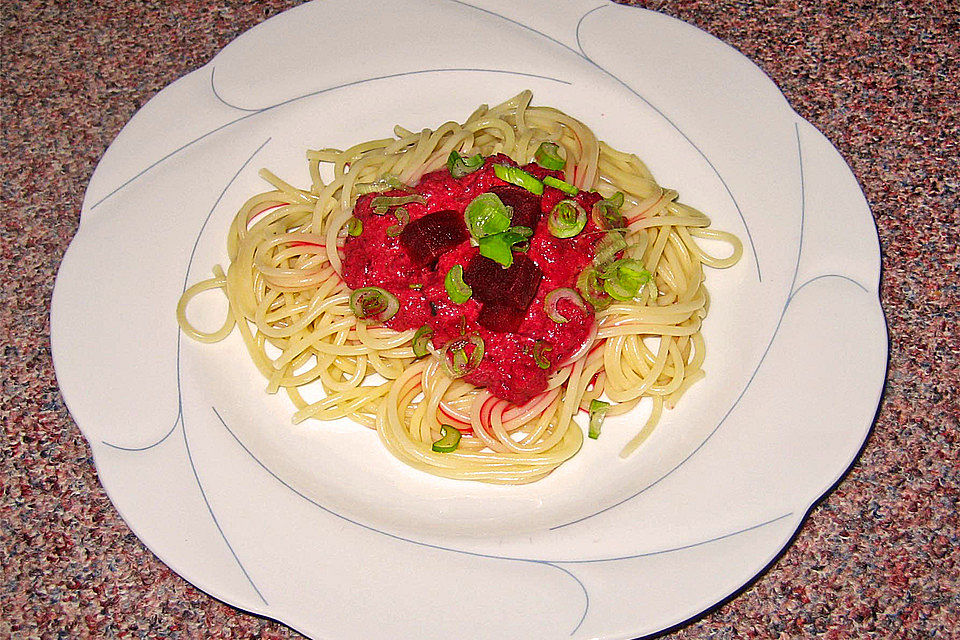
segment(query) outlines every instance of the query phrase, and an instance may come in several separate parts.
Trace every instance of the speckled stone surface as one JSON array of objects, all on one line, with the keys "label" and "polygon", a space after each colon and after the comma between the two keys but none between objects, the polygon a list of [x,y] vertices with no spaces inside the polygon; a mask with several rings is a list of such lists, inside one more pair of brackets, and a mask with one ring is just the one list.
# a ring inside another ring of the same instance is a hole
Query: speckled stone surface
[{"label": "speckled stone surface", "polygon": [[[883,254],[882,303],[891,330],[889,372],[875,427],[858,461],[836,490],[816,507],[782,558],[738,595],[668,636],[672,638],[960,638],[960,542],[958,528],[960,381],[958,328],[960,131],[960,13],[955,2],[832,1],[765,3],[668,0],[638,3],[692,23],[739,49],[763,68],[782,89],[792,106],[834,142],[861,182],[877,222]],[[3,21],[0,99],[2,103],[2,214],[0,218],[0,348],[2,352],[0,547],[0,638],[299,638],[280,623],[243,613],[196,590],[154,557],[126,527],[99,485],[89,449],[65,407],[56,384],[49,349],[49,305],[56,269],[77,227],[82,194],[100,155],[132,114],[165,85],[203,64],[238,34],[295,3],[291,0],[52,1],[0,2]]]}]

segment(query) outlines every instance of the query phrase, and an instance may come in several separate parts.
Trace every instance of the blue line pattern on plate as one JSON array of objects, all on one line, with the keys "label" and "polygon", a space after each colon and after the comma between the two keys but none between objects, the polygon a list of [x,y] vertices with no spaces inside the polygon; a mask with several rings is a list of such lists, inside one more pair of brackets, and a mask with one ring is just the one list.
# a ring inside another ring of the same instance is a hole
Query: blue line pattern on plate
[{"label": "blue line pattern on plate", "polygon": [[[236,172],[229,180],[208,211],[195,237],[184,273],[181,294],[186,291],[200,239],[210,219],[226,192],[258,153],[269,143],[272,138],[268,138],[258,146],[240,166]],[[157,446],[167,439],[183,420],[181,379],[179,375],[180,367],[182,333],[178,329],[177,334],[175,351],[176,355],[175,364],[178,373],[177,380],[177,405],[176,418],[170,429],[160,438],[148,444],[134,447],[124,446],[101,440],[102,444],[117,450],[128,451],[144,451]]]},{"label": "blue line pattern on plate", "polygon": [[552,567],[559,570],[574,580],[582,590],[585,598],[584,611],[575,628],[571,632],[571,636],[581,626],[586,617],[589,607],[589,594],[583,582],[570,570],[560,565],[572,565],[602,563],[662,555],[681,551],[717,542],[770,525],[792,516],[794,512],[787,512],[762,522],[734,531],[685,545],[635,554],[631,554],[606,558],[577,559],[539,559],[481,553],[419,541],[386,531],[346,516],[325,506],[298,490],[281,477],[255,455],[243,442],[230,427],[218,409],[212,405],[212,411],[222,426],[253,461],[280,484],[297,496],[328,514],[363,529],[400,541],[427,548],[481,558],[518,562]]},{"label": "blue line pattern on plate", "polygon": [[223,124],[203,134],[167,153],[125,181],[91,205],[90,210],[97,208],[103,203],[154,168],[195,144],[206,138],[235,124],[297,101],[342,89],[367,83],[401,77],[433,73],[458,72],[474,72],[513,75],[551,81],[569,85],[569,81],[553,77],[509,70],[474,68],[445,68],[416,70],[368,78],[318,90],[298,96],[258,109],[245,108],[225,101],[215,89],[213,77],[216,69],[211,63],[211,92],[218,101],[231,108],[247,112],[246,114]]},{"label": "blue line pattern on plate", "polygon": [[[552,567],[575,581],[583,593],[584,600],[583,611],[571,635],[581,627],[589,611],[590,599],[586,585],[566,565],[609,562],[666,554],[712,543],[768,526],[794,515],[792,510],[759,523],[705,540],[677,547],[609,558],[548,560],[494,555],[451,548],[409,539],[348,518],[331,510],[295,489],[258,459],[237,436],[215,407],[211,408],[217,419],[251,459],[285,488],[328,514],[373,532],[412,544],[475,557],[513,561]],[[155,167],[196,143],[239,122],[292,102],[354,85],[409,75],[446,72],[463,72],[502,73],[544,79],[570,85],[562,79],[503,70],[479,69],[437,69],[419,70],[365,79],[315,91],[258,109],[247,108],[227,102],[216,89],[215,67],[211,65],[210,90],[217,101],[231,108],[248,113],[211,130],[186,143],[157,160],[111,191],[90,207],[95,208]],[[744,388],[710,434],[682,461],[669,472],[628,498],[588,516],[551,528],[557,529],[577,523],[613,508],[639,495],[670,475],[703,448],[730,415],[754,379],[779,332],[784,316],[795,295],[810,283],[823,278],[838,277],[852,282],[865,291],[867,287],[842,274],[819,275],[797,286],[805,210],[802,151],[799,130],[795,124],[801,180],[800,246],[798,250],[790,292],[782,309],[772,337]],[[180,425],[187,455],[197,485],[210,516],[236,563],[262,602],[269,605],[233,548],[217,517],[204,489],[192,456],[183,417],[180,360],[182,335],[178,332],[176,349],[177,391],[177,418],[170,430],[158,439],[144,446],[130,447],[102,441],[104,445],[116,450],[131,452],[143,452],[163,443]],[[761,271],[751,233],[734,194],[715,166],[698,146],[663,112],[623,81],[593,61],[584,51],[580,39],[580,28],[587,16],[606,7],[600,5],[581,16],[577,26],[578,51],[528,26],[503,16],[499,17],[541,36],[560,46],[572,51],[615,80],[655,111],[676,130],[696,149],[717,175],[735,206],[747,232],[756,265],[757,277],[761,281]],[[199,240],[211,216],[229,187],[252,160],[270,142],[269,137],[247,159],[229,181],[209,211],[197,234],[184,277],[185,291]],[[499,15],[456,0],[449,1],[494,15]]]},{"label": "blue line pattern on plate", "polygon": [[[467,551],[420,542],[388,532],[346,517],[317,502],[295,489],[270,469],[252,453],[229,427],[217,409],[213,407],[213,412],[226,430],[251,458],[271,476],[295,494],[329,514],[363,528],[394,539],[417,545],[476,557],[527,563],[550,567],[559,571],[574,581],[582,592],[584,600],[582,614],[569,634],[573,635],[581,627],[589,611],[590,595],[582,580],[570,569],[560,565],[606,562],[671,553],[725,539],[770,524],[792,514],[788,513],[768,521],[710,539],[675,548],[665,549],[622,557],[575,560],[566,559],[548,560],[493,555]],[[181,368],[182,334],[178,331],[176,347],[177,393],[177,418],[172,428],[158,440],[143,446],[129,447],[102,441],[104,445],[117,450],[132,452],[147,451],[163,442],[180,426],[185,450],[196,484],[209,515],[223,542],[249,584],[264,605],[269,606],[268,602],[233,547],[227,534],[223,529],[201,481],[190,447],[185,421],[183,416]],[[270,141],[269,137],[254,150],[230,179],[209,210],[198,230],[190,253],[181,291],[186,291],[200,239],[211,217],[229,188],[254,158]]]},{"label": "blue line pattern on plate", "polygon": [[611,8],[609,4],[598,6],[584,13],[578,20],[576,29],[577,49],[572,48],[547,34],[532,27],[490,10],[474,6],[460,0],[448,0],[456,4],[462,5],[501,19],[539,36],[578,56],[615,81],[654,111],[689,143],[705,161],[720,181],[734,206],[747,234],[748,241],[754,261],[758,281],[762,281],[761,267],[751,231],[738,201],[727,182],[707,155],[676,123],[651,101],[619,77],[596,62],[584,51],[580,36],[582,24],[588,16],[598,11]]},{"label": "blue line pattern on plate", "polygon": [[[187,459],[202,499],[215,526],[231,555],[248,582],[263,604],[269,606],[269,604],[241,561],[220,524],[201,482],[190,448],[183,411],[181,368],[182,332],[177,331],[176,345],[177,397],[177,418],[169,431],[159,439],[147,445],[136,447],[122,446],[105,441],[100,442],[113,449],[130,452],[143,452],[151,449],[164,442],[180,425]],[[269,138],[259,145],[240,166],[224,187],[206,215],[198,231],[190,253],[185,271],[181,293],[186,290],[194,260],[200,239],[211,217],[229,188],[249,164],[266,146],[272,138]]]},{"label": "blue line pattern on plate", "polygon": [[658,478],[632,494],[611,505],[583,517],[552,527],[555,530],[580,523],[622,505],[644,493],[674,473],[699,452],[718,431],[739,404],[761,369],[770,350],[779,333],[785,315],[797,292],[812,282],[829,277],[836,277],[852,282],[865,291],[868,291],[861,283],[841,274],[827,274],[818,276],[796,287],[796,282],[800,264],[806,207],[803,157],[799,126],[795,122],[795,130],[800,178],[800,213],[799,240],[792,279],[788,295],[782,308],[772,335],[757,364],[740,393],[711,432],[703,439],[697,447],[675,466]]},{"label": "blue line pattern on plate", "polygon": [[598,64],[586,54],[581,43],[580,34],[582,24],[589,14],[604,9],[611,8],[608,6],[600,6],[581,16],[577,26],[577,40],[581,55],[598,69],[607,74],[656,112],[678,132],[699,154],[710,167],[720,181],[730,198],[745,229],[753,257],[758,281],[762,282],[762,277],[759,259],[751,231],[740,205],[727,182],[707,155],[677,124],[658,107],[623,80]]}]

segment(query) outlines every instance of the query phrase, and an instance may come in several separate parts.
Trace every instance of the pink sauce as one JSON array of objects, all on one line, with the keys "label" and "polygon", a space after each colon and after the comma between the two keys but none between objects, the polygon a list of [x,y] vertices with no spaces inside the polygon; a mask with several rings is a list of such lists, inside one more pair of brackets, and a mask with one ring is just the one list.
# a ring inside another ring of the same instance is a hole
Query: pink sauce
[{"label": "pink sauce", "polygon": [[[532,237],[527,255],[544,273],[537,292],[516,332],[494,332],[476,322],[482,305],[472,298],[459,305],[450,300],[444,285],[445,274],[457,263],[465,267],[480,251],[467,240],[441,256],[434,266],[416,267],[397,238],[387,235],[387,229],[398,223],[392,212],[382,215],[373,213],[370,202],[375,196],[401,196],[410,194],[399,190],[361,196],[353,212],[363,225],[361,235],[347,238],[343,250],[343,277],[349,287],[378,286],[394,294],[401,303],[399,312],[385,324],[396,330],[416,329],[428,324],[434,331],[432,343],[438,349],[464,334],[478,333],[484,342],[484,354],[480,364],[463,379],[488,389],[493,395],[519,405],[545,390],[549,376],[588,339],[595,314],[562,300],[558,311],[570,321],[556,324],[544,310],[544,297],[555,288],[573,288],[580,272],[593,261],[593,247],[603,234],[591,219],[579,235],[565,240],[552,236],[547,228],[547,216],[555,204],[569,195],[547,185],[541,198],[542,217]],[[426,198],[426,203],[404,204],[411,222],[436,211],[453,210],[460,214],[475,197],[496,186],[507,184],[494,175],[493,164],[517,165],[504,154],[488,157],[480,170],[455,180],[446,168],[425,175],[414,189]],[[601,196],[594,192],[581,191],[575,198],[589,212]],[[541,179],[548,174],[561,179],[563,174],[531,164],[522,169]],[[533,355],[537,341],[543,358],[549,360],[550,368],[542,368]]]}]

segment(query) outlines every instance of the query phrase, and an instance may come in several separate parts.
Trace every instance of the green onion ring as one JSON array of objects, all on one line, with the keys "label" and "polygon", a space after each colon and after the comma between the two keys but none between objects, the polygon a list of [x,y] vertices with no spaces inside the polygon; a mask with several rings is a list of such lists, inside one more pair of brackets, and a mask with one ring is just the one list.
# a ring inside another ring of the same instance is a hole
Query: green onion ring
[{"label": "green onion ring", "polygon": [[602,268],[614,259],[617,253],[618,253],[627,247],[627,242],[621,233],[615,231],[611,231],[606,233],[602,239],[598,241],[594,248],[595,253],[593,263],[597,268]]},{"label": "green onion ring", "polygon": [[[447,374],[452,378],[462,377],[473,371],[480,363],[484,354],[484,343],[482,337],[477,334],[469,334],[456,339],[447,344],[441,352],[440,362]],[[472,352],[468,355],[465,349],[470,345],[474,346]]]},{"label": "green onion ring", "polygon": [[349,218],[346,227],[348,235],[355,237],[361,235],[363,230],[363,225],[362,220],[355,217]]},{"label": "green onion ring", "polygon": [[506,230],[510,227],[513,211],[511,207],[505,205],[495,193],[486,192],[473,199],[466,207],[464,211],[464,221],[471,236],[477,239],[496,234]]},{"label": "green onion ring", "polygon": [[544,184],[558,189],[568,195],[574,196],[579,193],[579,189],[575,186],[565,181],[547,175],[543,180]]},{"label": "green onion ring", "polygon": [[590,401],[589,412],[589,422],[588,437],[595,439],[599,437],[603,421],[610,406],[610,403],[594,399]]},{"label": "green onion ring", "polygon": [[639,287],[633,288],[629,284],[617,279],[608,279],[603,282],[603,288],[610,296],[619,301],[628,301],[633,299],[639,292]]},{"label": "green onion ring", "polygon": [[358,319],[368,322],[385,322],[394,316],[399,310],[400,305],[398,300],[394,295],[382,288],[370,286],[357,289],[351,293],[349,301],[350,309]]},{"label": "green onion ring", "polygon": [[573,288],[558,288],[549,292],[544,299],[544,308],[546,313],[551,320],[558,324],[567,323],[570,319],[562,315],[558,309],[558,305],[561,300],[565,300],[586,311],[588,311],[586,304],[578,293]]},{"label": "green onion ring", "polygon": [[583,230],[587,221],[587,214],[585,210],[575,199],[564,199],[557,203],[550,212],[547,222],[550,233],[554,236],[560,238],[570,238],[575,236]]},{"label": "green onion ring", "polygon": [[429,352],[429,343],[434,333],[432,328],[428,325],[424,325],[415,332],[412,343],[412,347],[415,357],[419,358],[426,356]]},{"label": "green onion ring", "polygon": [[623,228],[625,222],[623,217],[620,213],[620,209],[624,202],[624,194],[621,192],[617,192],[609,198],[601,200],[594,204],[592,208],[592,218],[599,228],[609,230]]},{"label": "green onion ring", "polygon": [[559,170],[563,169],[565,162],[563,158],[559,155],[559,145],[553,142],[542,142],[539,146],[535,153],[535,161],[542,167],[551,170]]},{"label": "green onion ring", "polygon": [[397,176],[388,172],[373,182],[367,183],[356,183],[355,188],[356,192],[361,195],[392,190],[414,191],[411,187],[401,182]]},{"label": "green onion ring", "polygon": [[593,307],[595,311],[601,311],[611,304],[611,298],[604,290],[602,282],[596,269],[592,267],[588,267],[579,274],[576,284],[576,288],[586,302],[587,302]]},{"label": "green onion ring", "polygon": [[543,340],[536,340],[534,344],[533,353],[533,357],[538,367],[542,369],[549,369],[551,365],[550,361],[544,354],[553,350],[553,346]]},{"label": "green onion ring", "polygon": [[472,295],[472,288],[463,281],[463,267],[459,264],[455,264],[447,273],[444,280],[444,286],[449,297],[455,304],[462,304],[469,300]]},{"label": "green onion ring", "polygon": [[468,158],[463,157],[454,149],[448,157],[446,164],[450,173],[453,178],[459,179],[476,171],[483,166],[484,160],[482,156],[478,153]]},{"label": "green onion ring", "polygon": [[374,214],[383,215],[387,213],[391,207],[402,206],[413,203],[426,204],[426,198],[420,194],[411,194],[403,196],[378,196],[371,199],[370,204]]},{"label": "green onion ring", "polygon": [[409,222],[410,216],[405,207],[398,207],[394,209],[394,214],[397,220],[397,224],[389,227],[385,230],[386,235],[390,237],[395,237],[400,235]]},{"label": "green onion ring", "polygon": [[440,429],[440,438],[432,443],[432,451],[443,453],[447,453],[456,450],[459,445],[461,438],[461,432],[456,428],[450,425],[445,424],[441,424]]},{"label": "green onion ring", "polygon": [[603,285],[604,290],[614,298],[621,301],[631,300],[637,296],[642,286],[651,280],[651,275],[637,259],[623,258],[609,265],[599,272],[599,277],[604,280]]},{"label": "green onion ring", "polygon": [[493,169],[496,177],[506,182],[520,186],[537,195],[543,195],[543,183],[534,176],[519,168],[510,165],[496,164]]}]

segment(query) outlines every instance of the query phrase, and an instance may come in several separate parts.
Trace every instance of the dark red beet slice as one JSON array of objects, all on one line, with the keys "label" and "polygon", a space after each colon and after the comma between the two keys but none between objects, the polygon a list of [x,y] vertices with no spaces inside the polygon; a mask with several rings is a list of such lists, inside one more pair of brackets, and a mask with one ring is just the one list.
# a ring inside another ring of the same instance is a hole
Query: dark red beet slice
[{"label": "dark red beet slice", "polygon": [[414,264],[419,267],[431,265],[441,256],[469,238],[463,216],[451,210],[442,210],[424,216],[407,224],[399,237],[400,243]]},{"label": "dark red beet slice", "polygon": [[523,226],[535,231],[542,214],[539,197],[522,187],[514,185],[498,185],[490,189],[504,204],[513,208],[511,226]]},{"label": "dark red beet slice", "polygon": [[492,303],[486,303],[482,305],[477,318],[478,324],[486,329],[497,332],[515,333],[518,329],[525,315],[526,310],[517,309],[507,305]]},{"label": "dark red beet slice", "polygon": [[521,254],[515,254],[513,265],[507,271],[510,275],[502,294],[503,301],[520,309],[527,309],[535,297],[543,274],[539,267],[528,256]]},{"label": "dark red beet slice", "polygon": [[527,309],[535,296],[543,275],[539,267],[528,257],[522,254],[514,254],[514,262],[510,268],[506,269],[494,261],[480,255],[475,256],[468,264],[463,273],[464,282],[472,288],[474,298],[483,303],[507,306],[523,311]]},{"label": "dark red beet slice", "polygon": [[498,283],[505,275],[506,271],[497,262],[480,255],[475,255],[464,268],[463,277],[464,282],[472,288],[472,297],[482,303],[490,302],[495,303],[499,297],[497,289]]}]

